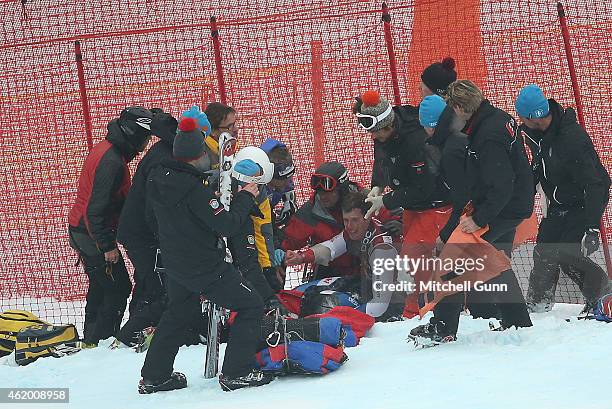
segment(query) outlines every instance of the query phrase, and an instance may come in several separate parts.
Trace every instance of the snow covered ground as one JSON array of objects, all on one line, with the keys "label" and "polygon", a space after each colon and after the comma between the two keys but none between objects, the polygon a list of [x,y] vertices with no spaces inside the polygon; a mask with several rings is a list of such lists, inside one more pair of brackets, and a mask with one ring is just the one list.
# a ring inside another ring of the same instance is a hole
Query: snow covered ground
[{"label": "snow covered ground", "polygon": [[18,404],[12,405],[0,404],[0,408],[69,408],[106,409],[141,408],[154,409],[187,408],[191,409],[260,408],[320,409],[341,407],[374,409],[403,408],[504,409],[509,408],[566,409],[612,409],[612,397],[609,390],[609,374],[612,367],[612,325],[594,321],[564,320],[576,316],[581,307],[577,305],[558,304],[551,313],[532,315],[534,327],[517,331],[494,332],[488,331],[488,321],[462,316],[458,342],[429,349],[417,350],[404,339],[410,329],[419,324],[417,319],[396,323],[376,324],[359,346],[346,350],[350,360],[337,372],[321,377],[298,377],[278,379],[270,385],[227,393],[221,391],[216,380],[205,380],[202,376],[205,346],[182,347],[174,367],[188,376],[188,389],[145,396],[138,395],[136,388],[145,354],[137,354],[128,349],[116,350],[100,347],[60,359],[46,358],[25,367],[10,367],[7,358],[0,358],[0,387],[67,387],[70,391],[70,405]]}]

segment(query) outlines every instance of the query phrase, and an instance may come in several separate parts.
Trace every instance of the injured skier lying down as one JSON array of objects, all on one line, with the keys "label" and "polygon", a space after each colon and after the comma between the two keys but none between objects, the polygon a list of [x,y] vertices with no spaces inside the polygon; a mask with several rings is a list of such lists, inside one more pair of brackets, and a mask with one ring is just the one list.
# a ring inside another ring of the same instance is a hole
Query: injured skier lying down
[{"label": "injured skier lying down", "polygon": [[[359,297],[360,305],[358,309],[376,318],[377,322],[397,319],[401,317],[407,292],[403,291],[385,291],[390,285],[398,282],[413,283],[413,279],[405,270],[399,271],[396,265],[383,262],[390,259],[395,260],[398,256],[398,250],[401,246],[401,236],[394,236],[383,231],[381,223],[376,218],[364,219],[370,204],[365,202],[366,192],[350,192],[342,199],[342,212],[345,229],[331,239],[300,251],[288,251],[285,258],[285,262],[288,266],[311,262],[324,265],[348,252],[360,259],[359,272],[361,287]],[[412,286],[402,286],[408,288]]]}]

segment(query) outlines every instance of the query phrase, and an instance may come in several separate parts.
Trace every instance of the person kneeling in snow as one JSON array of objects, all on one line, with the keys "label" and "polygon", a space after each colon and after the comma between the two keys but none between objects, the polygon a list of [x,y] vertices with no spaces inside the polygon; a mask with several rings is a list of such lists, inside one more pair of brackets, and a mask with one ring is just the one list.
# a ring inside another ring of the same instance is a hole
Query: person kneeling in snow
[{"label": "person kneeling in snow", "polygon": [[395,261],[399,254],[398,249],[402,247],[401,236],[393,236],[383,231],[382,223],[376,218],[367,219],[363,218],[371,205],[365,202],[367,195],[363,192],[349,192],[342,200],[341,207],[345,230],[328,240],[301,251],[288,251],[285,259],[286,265],[295,265],[307,262],[325,265],[337,258],[347,253],[360,259],[361,283],[360,305],[358,309],[377,319],[377,321],[385,321],[401,316],[404,304],[405,291],[395,291],[388,286],[398,283],[402,283],[411,288],[413,281],[412,277],[399,269]]}]

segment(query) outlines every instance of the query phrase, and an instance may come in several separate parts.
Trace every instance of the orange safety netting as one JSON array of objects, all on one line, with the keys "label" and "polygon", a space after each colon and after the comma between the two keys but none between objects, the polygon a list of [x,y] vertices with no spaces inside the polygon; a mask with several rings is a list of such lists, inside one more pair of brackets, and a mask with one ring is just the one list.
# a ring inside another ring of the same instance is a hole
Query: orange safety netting
[{"label": "orange safety netting", "polygon": [[[352,98],[369,88],[376,88],[393,101],[393,89],[380,3],[369,0],[351,0],[332,5],[327,2],[305,0],[221,2],[207,8],[201,2],[148,0],[97,2],[70,2],[63,0],[26,1],[0,0],[3,22],[0,31],[0,194],[0,307],[13,306],[40,311],[49,318],[79,320],[81,312],[50,300],[66,302],[84,300],[87,281],[67,243],[67,214],[74,199],[79,172],[88,149],[83,100],[85,93],[90,112],[93,144],[104,138],[106,124],[128,105],[158,106],[176,115],[193,104],[203,105],[221,98],[209,20],[213,14],[218,20],[221,60],[228,102],[239,112],[240,145],[259,144],[269,136],[284,140],[293,151],[297,166],[296,183],[300,204],[308,196],[308,176],[320,160],[339,160],[347,165],[353,179],[368,185],[372,161],[372,145],[368,136],[358,129],[351,113]],[[555,1],[545,0],[479,1],[475,0],[413,0],[388,3],[401,103],[418,104],[420,72],[431,63],[449,55],[456,59],[459,77],[475,80],[493,103],[514,115],[514,99],[522,85],[535,82],[563,105],[575,105]],[[612,3],[577,0],[567,7],[569,31],[587,128],[608,170],[612,164],[610,133],[612,114],[609,104],[612,76]],[[514,257],[517,274],[524,280],[532,265],[530,249],[522,249]],[[563,301],[580,301],[578,289],[561,284]],[[77,39],[81,45],[84,81],[80,88],[75,49]],[[612,240],[610,208],[604,218],[607,238]]]}]

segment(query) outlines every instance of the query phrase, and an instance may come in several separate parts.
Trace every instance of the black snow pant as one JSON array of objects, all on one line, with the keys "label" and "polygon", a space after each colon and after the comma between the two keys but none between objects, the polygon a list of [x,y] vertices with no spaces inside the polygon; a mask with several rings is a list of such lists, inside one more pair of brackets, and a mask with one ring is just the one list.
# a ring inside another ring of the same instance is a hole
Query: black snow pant
[{"label": "black snow pant", "polygon": [[89,280],[89,284],[86,298],[84,332],[83,342],[96,344],[101,340],[115,335],[119,329],[121,322],[132,287],[124,261],[121,257],[117,263],[111,264],[105,261],[104,254],[97,247],[96,242],[86,233],[80,232],[69,228],[69,245],[78,252]]},{"label": "black snow pant", "polygon": [[[131,247],[127,250],[130,260],[134,266],[135,287],[132,296],[129,319],[121,328],[115,337],[126,345],[133,346],[137,343],[139,332],[148,327],[157,327],[167,304],[167,298],[165,284],[165,275],[161,261],[161,256],[157,259],[157,248],[144,247],[138,248]],[[207,326],[206,318],[201,314],[194,316],[190,329],[186,331],[186,337],[182,343],[186,345],[193,345],[201,342],[200,334],[206,336]],[[155,271],[156,260],[158,263],[161,271]]]},{"label": "black snow pant", "polygon": [[554,302],[554,296],[559,277],[561,271],[577,284],[588,304],[593,305],[605,292],[610,290],[609,280],[605,271],[588,257],[584,257],[581,252],[581,241],[585,231],[585,212],[583,207],[571,207],[563,208],[552,205],[548,210],[547,217],[543,219],[539,227],[536,246],[533,254],[534,266],[529,278],[529,284],[527,296],[527,301],[534,304]]},{"label": "black snow pant", "polygon": [[129,305],[130,316],[140,309],[141,304],[150,304],[156,302],[165,293],[161,279],[155,270],[155,263],[157,251],[157,246],[147,246],[126,248],[128,257],[134,268],[134,288],[132,294],[132,298]]},{"label": "black snow pant", "polygon": [[123,325],[116,335],[116,338],[126,345],[133,346],[137,343],[139,333],[144,329],[150,327],[156,327],[161,319],[165,306],[165,296],[156,301],[151,303],[145,302],[140,303],[139,308],[132,311],[127,322]]},{"label": "black snow pant", "polygon": [[263,302],[258,293],[251,288],[234,268],[230,266],[220,278],[211,283],[204,279],[201,288],[197,288],[192,279],[187,286],[177,273],[167,271],[166,283],[169,300],[168,305],[163,314],[149,348],[141,374],[146,380],[159,381],[168,379],[172,373],[174,360],[184,340],[185,334],[199,314],[201,317],[200,293],[207,299],[218,305],[237,313],[231,328],[222,369],[223,374],[228,377],[244,376],[252,370],[260,335],[263,312]]},{"label": "black snow pant", "polygon": [[[489,284],[503,284],[507,285],[507,291],[488,292],[482,291],[471,291],[466,294],[462,292],[446,297],[438,303],[434,309],[434,318],[444,321],[446,329],[449,334],[456,335],[458,327],[460,312],[466,302],[472,314],[478,317],[491,317],[499,315],[503,326],[507,328],[512,326],[519,327],[528,327],[532,325],[523,295],[513,270],[509,269],[503,272],[497,277],[486,282]],[[503,251],[510,257],[516,228],[522,219],[498,219],[492,221],[489,225],[489,230],[482,237],[496,248]]]}]

